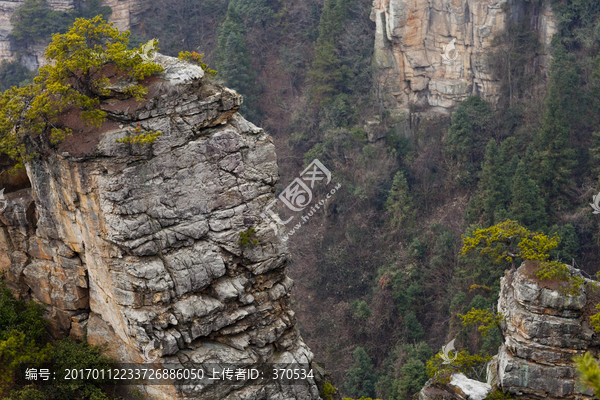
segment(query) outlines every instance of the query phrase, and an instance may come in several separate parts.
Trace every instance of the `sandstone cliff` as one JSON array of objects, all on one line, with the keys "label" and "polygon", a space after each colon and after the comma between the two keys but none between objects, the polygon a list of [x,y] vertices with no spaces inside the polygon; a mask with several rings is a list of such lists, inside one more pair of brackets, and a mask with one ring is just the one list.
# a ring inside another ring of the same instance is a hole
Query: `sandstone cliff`
[{"label": "sandstone cliff", "polygon": [[[469,96],[478,95],[494,103],[498,100],[498,78],[493,76],[487,58],[499,44],[494,44],[494,38],[501,34],[509,21],[523,18],[522,2],[505,0],[374,0],[372,18],[376,24],[375,53],[374,57],[378,96],[387,110],[407,110],[414,106],[445,113]],[[534,14],[526,16],[531,29],[537,31],[545,53],[555,31],[555,25],[549,2],[543,2],[541,6],[534,8]],[[547,55],[540,54],[540,63],[547,66]]]},{"label": "sandstone cliff", "polygon": [[[146,81],[150,92],[146,102],[112,99],[101,105],[110,115],[100,130],[78,125],[73,115],[64,115],[64,122],[75,130],[56,150],[37,142],[31,144],[39,155],[25,166],[32,187],[7,193],[8,207],[0,217],[0,271],[4,271],[14,292],[45,304],[54,334],[84,338],[93,344],[109,344],[108,350],[122,361],[141,362],[144,348],[155,348],[160,361],[186,364],[219,363],[295,362],[310,363],[313,356],[299,335],[288,299],[292,283],[286,275],[287,250],[277,232],[277,226],[259,217],[272,198],[278,174],[273,142],[265,132],[243,119],[237,112],[242,100],[237,93],[210,82],[201,68],[160,54],[156,59],[166,71]],[[157,386],[147,387],[147,398],[319,399],[316,383],[311,379],[295,385],[185,387]],[[162,131],[162,136],[150,146],[130,145],[115,142],[139,124],[144,129]],[[242,246],[239,232],[255,227],[258,245]]]}]

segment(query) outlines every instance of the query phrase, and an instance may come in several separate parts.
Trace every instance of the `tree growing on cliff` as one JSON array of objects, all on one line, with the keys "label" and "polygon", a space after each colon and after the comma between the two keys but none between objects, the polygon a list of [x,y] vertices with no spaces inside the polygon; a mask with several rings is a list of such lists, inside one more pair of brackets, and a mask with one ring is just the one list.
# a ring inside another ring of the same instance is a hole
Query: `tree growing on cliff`
[{"label": "tree growing on cliff", "polygon": [[139,49],[128,50],[129,32],[122,33],[115,27],[98,16],[92,19],[77,19],[72,28],[65,34],[55,34],[52,41],[46,50],[45,56],[49,63],[41,68],[38,75],[32,84],[22,88],[13,87],[0,95],[0,153],[6,154],[17,162],[17,166],[21,165],[24,159],[32,155],[27,153],[25,144],[28,137],[40,135],[55,145],[72,132],[69,128],[61,124],[58,117],[62,112],[73,109],[78,111],[86,123],[98,126],[108,115],[100,107],[102,99],[111,95],[113,91],[109,88],[110,78],[117,78],[126,83],[122,94],[142,101],[148,90],[140,83],[143,79],[162,70],[161,66],[148,60]]},{"label": "tree growing on cliff", "polygon": [[112,9],[107,6],[103,6],[101,0],[89,0],[79,2],[78,7],[73,10],[61,11],[52,9],[46,0],[26,0],[14,13],[11,17],[12,30],[9,36],[11,40],[20,46],[24,46],[41,42],[46,42],[50,39],[52,34],[65,32],[77,17],[86,18],[92,18],[98,15],[107,18],[111,15]]},{"label": "tree growing on cliff", "polygon": [[518,261],[532,261],[537,263],[536,276],[540,279],[557,279],[566,283],[564,292],[576,293],[583,284],[583,278],[573,275],[568,266],[560,261],[550,260],[550,252],[558,247],[560,239],[557,235],[549,236],[543,233],[533,232],[511,220],[507,220],[488,228],[477,229],[471,234],[463,237],[463,246],[459,254],[464,255],[476,250],[481,256],[488,257],[495,263],[507,262],[515,269]]},{"label": "tree growing on cliff", "polygon": [[600,366],[597,359],[596,361],[592,354],[588,352],[585,355],[575,358],[576,363],[580,378],[582,382],[593,390],[596,397],[600,397]]}]

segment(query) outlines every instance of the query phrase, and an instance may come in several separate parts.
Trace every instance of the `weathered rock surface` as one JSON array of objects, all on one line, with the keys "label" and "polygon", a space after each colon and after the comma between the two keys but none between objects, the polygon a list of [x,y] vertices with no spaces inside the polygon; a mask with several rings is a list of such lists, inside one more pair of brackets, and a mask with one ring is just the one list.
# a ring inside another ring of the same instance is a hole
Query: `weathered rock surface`
[{"label": "weathered rock surface", "polygon": [[443,385],[436,385],[430,380],[417,395],[418,400],[484,400],[491,390],[491,386],[489,384],[468,378],[462,373],[452,374],[449,384]]},{"label": "weathered rock surface", "polygon": [[[160,55],[155,59],[166,68],[160,76],[148,79],[149,99],[140,104],[132,100],[108,100],[101,105],[111,116],[100,130],[81,126],[54,151],[39,145],[39,157],[26,164],[31,187],[7,194],[8,207],[0,217],[0,270],[6,271],[10,286],[22,297],[31,297],[46,305],[55,335],[87,336],[89,343],[108,344],[109,351],[121,361],[140,362],[147,346],[156,349],[160,361],[186,365],[208,363],[311,363],[312,355],[298,333],[288,297],[293,282],[286,276],[288,254],[275,225],[259,217],[265,206],[274,198],[274,186],[279,174],[272,139],[237,113],[242,100],[237,93],[208,81],[200,67]],[[182,387],[148,386],[145,398],[232,399],[318,399],[320,394],[313,379],[294,385],[233,386],[219,385]],[[116,143],[139,124],[143,129],[163,132],[155,143],[145,146]],[[259,245],[241,246],[238,233],[254,226]]]},{"label": "weathered rock surface", "polygon": [[593,396],[578,384],[578,379],[572,358],[589,350],[597,351],[600,341],[589,323],[589,318],[598,302],[598,289],[593,287],[589,280],[576,296],[563,293],[556,282],[540,281],[535,277],[533,265],[523,265],[516,271],[507,272],[502,279],[498,310],[507,319],[502,325],[504,342],[497,355],[488,368],[488,381],[501,387],[503,391],[525,397],[533,396],[551,399],[592,398]]},{"label": "weathered rock surface", "polygon": [[[499,80],[492,75],[487,57],[498,48],[494,40],[504,29],[508,22],[521,17],[523,2],[506,0],[375,0],[371,18],[376,24],[374,62],[377,73],[378,94],[387,110],[410,109],[414,106],[445,113],[470,95],[478,95],[494,103],[499,99]],[[555,28],[550,2],[545,2],[535,9],[535,15],[530,16],[531,29],[538,32],[540,41],[547,50]],[[543,50],[539,60],[542,66],[547,65],[547,55]]]}]

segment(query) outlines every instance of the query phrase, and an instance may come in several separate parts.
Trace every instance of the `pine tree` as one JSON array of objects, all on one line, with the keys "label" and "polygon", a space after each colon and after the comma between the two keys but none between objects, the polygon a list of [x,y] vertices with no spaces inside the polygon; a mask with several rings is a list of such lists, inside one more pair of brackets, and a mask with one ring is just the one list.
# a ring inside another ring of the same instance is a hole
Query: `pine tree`
[{"label": "pine tree", "polygon": [[503,142],[499,149],[494,138],[488,142],[478,185],[478,192],[472,201],[469,205],[468,215],[470,222],[476,222],[486,225],[491,225],[496,221],[505,218],[506,211],[510,202],[511,196],[512,175],[517,163],[515,156],[512,155],[514,141],[508,139]]},{"label": "pine tree", "polygon": [[346,372],[346,378],[344,384],[345,390],[354,396],[352,397],[371,397],[374,393],[376,378],[374,371],[374,366],[372,360],[363,347],[357,347],[353,353],[354,364]]},{"label": "pine tree", "polygon": [[580,115],[580,95],[579,91],[580,83],[575,60],[573,55],[568,53],[562,45],[554,43],[552,71],[550,76],[546,107],[542,121],[542,125],[536,137],[536,152],[532,170],[536,172],[536,180],[545,197],[551,200],[555,209],[560,209],[564,201],[568,199],[568,193],[574,182],[574,169],[576,165],[576,154],[571,142],[571,131]]},{"label": "pine tree", "polygon": [[470,97],[459,105],[453,115],[447,137],[445,141],[446,150],[462,173],[461,176],[464,182],[470,182],[475,172],[484,158],[485,146],[494,130],[495,123],[494,116],[490,104],[478,97]]},{"label": "pine tree", "polygon": [[527,167],[524,161],[519,161],[512,183],[512,201],[509,210],[510,218],[531,229],[542,230],[546,227],[547,222],[545,206],[544,200],[541,196],[539,188],[534,180],[530,178],[527,172]]},{"label": "pine tree", "polygon": [[257,122],[260,116],[260,114],[257,104],[258,95],[260,91],[256,84],[256,77],[251,65],[248,50],[245,41],[245,29],[234,3],[230,3],[227,12],[225,20],[219,29],[217,55],[217,62],[216,64],[219,75],[223,78],[228,86],[234,89],[244,96],[244,104],[242,111],[246,117]]},{"label": "pine tree", "polygon": [[348,73],[347,69],[343,64],[337,42],[341,34],[344,27],[344,23],[349,15],[350,4],[352,0],[327,0],[324,5],[321,15],[319,26],[319,34],[315,46],[315,57],[309,74],[312,80],[311,91],[314,102],[318,104],[327,104],[335,94],[343,92],[344,86]]},{"label": "pine tree", "polygon": [[409,228],[414,225],[414,212],[412,198],[410,194],[408,183],[404,171],[399,171],[395,174],[392,185],[385,204],[385,208],[389,215],[389,220],[391,225],[396,228],[401,227],[405,227]]}]

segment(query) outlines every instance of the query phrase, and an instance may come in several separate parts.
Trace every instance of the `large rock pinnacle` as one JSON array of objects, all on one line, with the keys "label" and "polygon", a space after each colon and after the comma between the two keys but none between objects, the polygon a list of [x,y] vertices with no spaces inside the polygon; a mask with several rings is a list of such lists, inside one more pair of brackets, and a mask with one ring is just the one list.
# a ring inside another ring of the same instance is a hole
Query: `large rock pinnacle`
[{"label": "large rock pinnacle", "polygon": [[[238,114],[241,96],[210,81],[199,66],[157,54],[156,61],[166,69],[163,73],[144,82],[149,89],[148,99],[142,103],[129,99],[109,99],[101,105],[110,115],[100,129],[86,127],[69,113],[61,118],[75,131],[56,150],[39,145],[38,156],[26,164],[31,187],[7,194],[10,204],[1,217],[0,244],[0,269],[6,272],[11,287],[23,297],[30,296],[46,305],[55,335],[70,335],[97,344],[107,344],[111,354],[124,362],[140,362],[148,345],[162,362],[181,363],[311,363],[312,355],[298,333],[288,297],[293,282],[286,276],[288,252],[273,226],[259,216],[273,198],[278,172],[272,138]],[[320,395],[313,379],[293,385],[235,386],[186,387],[156,386],[146,388],[148,398],[317,399]],[[115,141],[137,129],[163,132],[156,142],[150,145],[126,144]],[[254,227],[258,245],[241,245],[240,233]]]}]

